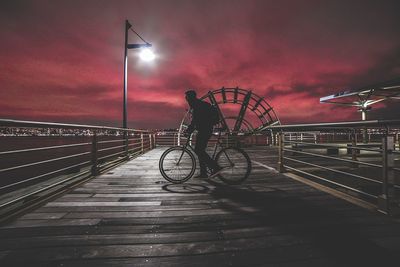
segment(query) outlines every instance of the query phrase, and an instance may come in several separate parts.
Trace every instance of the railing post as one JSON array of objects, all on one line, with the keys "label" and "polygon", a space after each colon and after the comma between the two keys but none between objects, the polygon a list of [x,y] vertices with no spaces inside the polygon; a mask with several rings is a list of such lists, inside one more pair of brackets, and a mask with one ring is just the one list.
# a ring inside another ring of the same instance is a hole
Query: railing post
[{"label": "railing post", "polygon": [[363,143],[366,144],[368,143],[368,133],[366,125],[365,127],[363,127],[362,131]]},{"label": "railing post", "polygon": [[357,161],[357,156],[358,150],[356,149],[357,145],[357,134],[355,130],[354,129],[351,135],[351,142],[352,150],[351,148],[352,159],[353,161]]},{"label": "railing post", "polygon": [[271,141],[271,146],[275,146],[274,139],[274,135],[275,135],[273,131],[271,129],[271,135],[270,139]]},{"label": "railing post", "polygon": [[272,141],[273,143],[272,144],[273,146],[277,146],[278,144],[278,140],[277,142],[278,138],[278,134],[276,134],[274,133],[272,138],[273,140]]},{"label": "railing post", "polygon": [[142,132],[140,136],[142,137],[140,137],[141,139],[141,154],[145,153],[144,152],[144,141],[143,134]]},{"label": "railing post", "polygon": [[173,133],[173,146],[176,146],[177,141],[176,140],[177,133]]},{"label": "railing post", "polygon": [[281,173],[285,172],[284,163],[284,133],[280,132],[279,134],[278,132],[278,171]]},{"label": "railing post", "polygon": [[95,176],[98,174],[98,142],[97,135],[96,131],[93,132],[92,141],[92,149],[91,153],[92,157],[91,162],[91,173],[94,177]]},{"label": "railing post", "polygon": [[124,130],[124,143],[125,157],[128,158],[129,158],[129,135],[127,130]]},{"label": "railing post", "polygon": [[150,150],[153,149],[152,135],[150,133],[148,134],[149,142],[149,148]]},{"label": "railing post", "polygon": [[272,130],[271,133],[271,146],[275,146],[276,145],[275,142],[275,134]]},{"label": "railing post", "polygon": [[383,150],[382,155],[382,195],[379,196],[378,201],[378,210],[386,214],[393,215],[398,215],[400,210],[398,206],[396,206],[396,198],[394,188],[395,180],[394,169],[393,171],[394,163],[394,156],[393,152],[395,144],[394,141],[394,137],[386,135],[382,140],[382,146]]},{"label": "railing post", "polygon": [[152,136],[153,140],[153,148],[156,148],[156,136],[155,132]]}]

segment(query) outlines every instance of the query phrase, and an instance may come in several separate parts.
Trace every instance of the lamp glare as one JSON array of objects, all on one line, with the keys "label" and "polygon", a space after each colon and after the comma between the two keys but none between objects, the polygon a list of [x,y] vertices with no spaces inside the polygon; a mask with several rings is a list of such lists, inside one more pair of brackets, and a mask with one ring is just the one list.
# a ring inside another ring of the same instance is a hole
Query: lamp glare
[{"label": "lamp glare", "polygon": [[155,56],[155,54],[149,49],[143,49],[140,54],[140,56],[141,60],[146,61],[150,61],[154,60]]}]

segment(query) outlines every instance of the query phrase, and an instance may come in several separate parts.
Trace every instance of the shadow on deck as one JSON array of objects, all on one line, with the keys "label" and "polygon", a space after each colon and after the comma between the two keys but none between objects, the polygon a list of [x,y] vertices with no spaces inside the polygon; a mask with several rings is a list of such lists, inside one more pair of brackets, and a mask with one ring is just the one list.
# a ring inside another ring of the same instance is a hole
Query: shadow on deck
[{"label": "shadow on deck", "polygon": [[[164,149],[157,148],[90,181],[82,186],[1,228],[0,259],[1,266],[14,266],[18,264],[64,266],[259,266],[367,266],[393,262],[400,251],[400,226],[398,220],[366,210],[289,178],[262,164],[255,163],[250,179],[240,186],[226,186],[216,181],[192,180],[182,185],[165,184],[158,170],[158,160]],[[261,150],[253,150],[248,153],[259,162],[264,162],[268,155]]]}]

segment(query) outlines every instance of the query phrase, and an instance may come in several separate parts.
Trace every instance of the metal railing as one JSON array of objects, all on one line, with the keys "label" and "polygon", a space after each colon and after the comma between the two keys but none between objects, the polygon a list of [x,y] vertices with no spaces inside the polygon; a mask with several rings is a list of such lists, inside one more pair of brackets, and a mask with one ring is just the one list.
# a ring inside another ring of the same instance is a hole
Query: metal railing
[{"label": "metal railing", "polygon": [[49,197],[65,190],[73,185],[78,184],[135,156],[142,154],[155,147],[155,134],[150,131],[86,125],[68,124],[26,121],[8,120],[0,119],[0,214],[3,221],[16,213]]},{"label": "metal railing", "polygon": [[[262,146],[271,145],[272,143],[270,134],[261,133],[249,135],[241,135],[231,134],[224,132],[222,134],[223,141],[228,145],[237,145],[239,144],[245,146]],[[155,133],[155,142],[156,146],[178,146],[184,144],[186,141],[186,137],[177,130],[175,131],[159,131]],[[213,146],[217,139],[218,131],[216,131],[209,141],[209,146]],[[195,143],[196,137],[196,133],[195,131],[192,141]]]},{"label": "metal railing", "polygon": [[283,172],[290,171],[306,178],[346,193],[375,205],[379,211],[388,214],[398,214],[400,198],[400,157],[399,144],[400,120],[374,120],[372,121],[365,121],[334,123],[306,124],[272,126],[268,128],[277,134],[278,156],[278,171]]}]

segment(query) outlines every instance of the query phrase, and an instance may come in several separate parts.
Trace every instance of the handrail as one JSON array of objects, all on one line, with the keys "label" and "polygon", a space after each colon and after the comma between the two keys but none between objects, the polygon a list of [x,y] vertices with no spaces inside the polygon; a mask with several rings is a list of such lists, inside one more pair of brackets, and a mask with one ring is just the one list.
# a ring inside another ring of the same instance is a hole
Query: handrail
[{"label": "handrail", "polygon": [[367,166],[379,168],[382,168],[382,166],[380,165],[364,162],[363,162],[352,160],[341,158],[332,157],[314,153],[301,151],[290,149],[282,149],[285,151],[297,153],[302,154],[319,157],[333,160],[337,160],[355,164],[365,165]]},{"label": "handrail", "polygon": [[295,141],[286,141],[286,139],[284,143],[294,144],[298,145],[297,144],[305,145],[304,148],[316,146],[315,147],[329,148],[348,149],[361,150],[366,151],[377,152],[381,152],[384,150],[380,149],[373,149],[357,146],[359,147],[355,146],[347,145],[348,146],[343,145],[331,144],[320,144],[307,142]]},{"label": "handrail", "polygon": [[[388,214],[400,214],[400,200],[397,192],[400,188],[399,182],[395,177],[400,170],[396,165],[396,159],[399,159],[400,151],[398,152],[400,128],[400,120],[370,120],[368,121],[355,121],[324,123],[314,123],[270,126],[264,129],[271,133],[272,137],[276,136],[278,148],[278,168],[280,172],[290,171],[299,173],[310,179],[316,179],[358,193],[360,197],[371,197],[379,211]],[[314,137],[313,141],[309,141],[307,133],[311,133]],[[344,139],[340,137],[344,132],[348,136]],[[347,153],[343,154],[339,149],[347,149]],[[339,138],[335,139],[338,133]]]},{"label": "handrail", "polygon": [[42,147],[36,148],[24,149],[18,150],[2,151],[1,150],[0,155],[12,154],[19,153],[33,152],[47,150],[57,149],[64,148],[68,148],[82,146],[86,146],[92,144],[89,142],[87,142],[85,143],[71,144],[55,146]]},{"label": "handrail", "polygon": [[[1,166],[0,173],[7,173],[6,182],[0,186],[1,195],[0,208],[0,222],[15,215],[25,209],[35,205],[37,199],[44,199],[61,190],[65,190],[71,187],[70,181],[77,179],[77,183],[95,176],[106,170],[131,158],[144,153],[155,147],[155,133],[150,130],[141,130],[102,126],[58,123],[31,121],[0,119],[0,131],[4,130],[11,133],[22,133],[21,138],[30,138],[38,133],[46,142],[39,142],[38,147],[31,148],[23,143],[14,146],[4,151],[0,151],[0,157],[7,158],[8,166]],[[61,145],[52,141],[49,145],[48,138],[53,138],[54,134],[68,138],[85,137],[83,142],[73,139],[70,145],[68,139],[62,139]],[[7,134],[1,140],[11,140]],[[25,162],[33,159],[35,162]],[[75,149],[72,153],[70,149]],[[35,195],[40,192],[40,196]]]},{"label": "handrail", "polygon": [[338,122],[318,123],[302,124],[282,125],[268,126],[262,129],[266,130],[279,130],[300,129],[317,129],[340,128],[356,128],[368,126],[371,127],[385,127],[393,125],[400,125],[400,120],[370,120],[366,121],[354,121]]},{"label": "handrail", "polygon": [[70,169],[85,165],[89,163],[90,163],[90,161],[86,161],[84,162],[66,167],[55,171],[53,171],[43,174],[27,179],[10,184],[9,184],[5,186],[1,186],[0,189],[1,190],[25,183],[26,183],[48,176],[52,174],[60,173]]},{"label": "handrail", "polygon": [[89,152],[82,152],[84,153],[79,153],[62,157],[50,159],[48,160],[39,161],[31,163],[21,165],[7,168],[3,169],[0,169],[0,173],[2,172],[6,172],[23,168],[35,166],[47,163],[58,161],[62,160],[67,159],[84,156],[84,155],[88,155],[91,153]]}]

